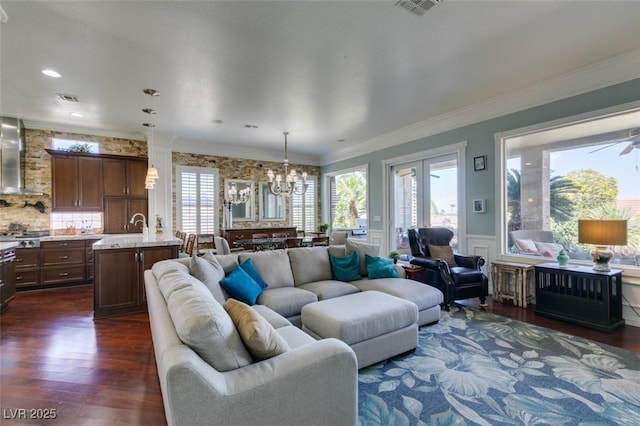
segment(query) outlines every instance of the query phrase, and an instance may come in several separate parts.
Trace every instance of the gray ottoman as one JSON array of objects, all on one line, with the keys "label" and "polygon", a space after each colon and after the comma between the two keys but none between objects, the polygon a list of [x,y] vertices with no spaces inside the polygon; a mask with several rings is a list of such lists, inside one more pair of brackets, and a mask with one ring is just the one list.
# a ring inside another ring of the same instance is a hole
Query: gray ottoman
[{"label": "gray ottoman", "polygon": [[418,341],[418,309],[415,303],[377,291],[366,291],[308,304],[303,307],[301,313],[302,329],[316,339],[329,338],[336,338],[348,344],[356,353],[359,369],[416,348]]}]

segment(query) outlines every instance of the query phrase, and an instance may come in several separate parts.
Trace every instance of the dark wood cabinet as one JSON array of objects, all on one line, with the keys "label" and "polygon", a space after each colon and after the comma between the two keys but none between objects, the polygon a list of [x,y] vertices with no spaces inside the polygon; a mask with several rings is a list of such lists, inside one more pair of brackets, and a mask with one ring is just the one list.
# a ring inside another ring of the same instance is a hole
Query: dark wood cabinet
[{"label": "dark wood cabinet", "polygon": [[102,211],[103,192],[102,169],[102,159],[97,157],[55,153],[51,156],[52,172],[52,211]]},{"label": "dark wood cabinet", "polygon": [[178,245],[174,246],[144,247],[120,249],[110,249],[98,250],[94,252],[95,275],[94,284],[94,318],[97,319],[117,315],[129,314],[146,310],[146,294],[144,288],[144,270],[149,269],[157,261],[178,257]]},{"label": "dark wood cabinet", "polygon": [[8,249],[0,250],[0,311],[5,311],[8,307],[10,302],[15,296],[16,291],[15,274],[15,248]]},{"label": "dark wood cabinet", "polygon": [[58,241],[47,241],[41,243],[41,284],[45,285],[49,284],[68,283],[78,282],[86,280],[85,273],[85,244],[84,240],[62,240]]},{"label": "dark wood cabinet", "polygon": [[536,292],[536,314],[547,317],[575,323],[604,332],[611,332],[626,323],[622,316],[622,271],[614,269],[608,272],[597,272],[587,266],[570,265],[566,267],[559,267],[557,263],[543,263],[535,266]]},{"label": "dark wood cabinet", "polygon": [[40,285],[40,248],[16,248],[15,271],[15,281],[17,289],[23,289]]},{"label": "dark wood cabinet", "polygon": [[106,234],[129,233],[137,233],[142,232],[142,223],[130,224],[129,222],[134,213],[138,212],[143,213],[147,218],[148,214],[148,202],[146,198],[145,199],[122,197],[105,197],[104,202],[104,225],[103,232]]},{"label": "dark wood cabinet", "polygon": [[119,196],[136,197],[147,197],[147,193],[144,185],[148,164],[146,159],[125,159],[105,158],[103,161],[103,167],[102,171],[103,177],[103,189],[105,197],[115,197]]}]

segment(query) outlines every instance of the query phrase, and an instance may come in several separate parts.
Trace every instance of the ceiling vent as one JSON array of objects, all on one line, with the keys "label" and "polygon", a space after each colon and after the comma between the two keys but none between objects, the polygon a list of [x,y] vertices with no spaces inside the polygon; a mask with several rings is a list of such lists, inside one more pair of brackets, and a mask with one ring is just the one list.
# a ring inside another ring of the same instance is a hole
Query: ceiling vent
[{"label": "ceiling vent", "polygon": [[399,0],[394,5],[405,9],[416,15],[421,16],[427,11],[437,4],[442,2],[444,0]]},{"label": "ceiling vent", "polygon": [[79,99],[78,96],[64,93],[55,93],[55,96],[60,100],[66,102],[75,103],[79,103]]}]

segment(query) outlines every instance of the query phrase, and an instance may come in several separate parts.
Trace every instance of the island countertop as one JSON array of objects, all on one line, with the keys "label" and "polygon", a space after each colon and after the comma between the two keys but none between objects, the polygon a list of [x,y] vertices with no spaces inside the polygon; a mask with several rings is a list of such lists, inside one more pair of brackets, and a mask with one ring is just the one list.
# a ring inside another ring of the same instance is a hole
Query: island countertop
[{"label": "island countertop", "polygon": [[4,242],[0,242],[0,250],[5,250],[18,247],[19,245],[20,244],[16,241],[8,241]]},{"label": "island countertop", "polygon": [[147,236],[143,236],[142,234],[112,234],[110,235],[104,235],[103,239],[97,242],[92,245],[93,250],[119,249],[126,248],[151,247],[180,245],[184,242],[173,235],[155,234],[151,234]]}]

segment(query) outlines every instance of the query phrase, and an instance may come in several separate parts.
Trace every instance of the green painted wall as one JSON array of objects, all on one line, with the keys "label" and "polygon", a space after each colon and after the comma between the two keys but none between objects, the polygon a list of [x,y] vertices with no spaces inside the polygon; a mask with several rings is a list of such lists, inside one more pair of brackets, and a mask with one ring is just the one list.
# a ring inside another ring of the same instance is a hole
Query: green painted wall
[{"label": "green painted wall", "polygon": [[[495,169],[496,165],[495,134],[532,125],[598,110],[640,100],[640,79],[636,79],[594,91],[476,123],[367,154],[326,165],[321,168],[321,174],[367,164],[369,169],[369,213],[369,228],[374,229],[382,229],[383,222],[373,222],[372,217],[383,215],[382,172],[382,161],[388,159],[402,156],[464,141],[468,142],[466,153],[466,188],[467,234],[495,236]],[[479,215],[472,212],[472,199],[483,198],[487,200],[487,213]],[[473,172],[473,158],[480,155],[487,155],[487,170],[477,172]]]}]

